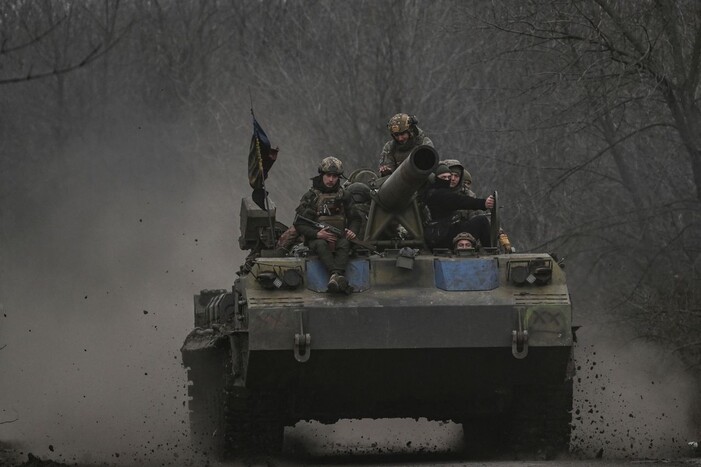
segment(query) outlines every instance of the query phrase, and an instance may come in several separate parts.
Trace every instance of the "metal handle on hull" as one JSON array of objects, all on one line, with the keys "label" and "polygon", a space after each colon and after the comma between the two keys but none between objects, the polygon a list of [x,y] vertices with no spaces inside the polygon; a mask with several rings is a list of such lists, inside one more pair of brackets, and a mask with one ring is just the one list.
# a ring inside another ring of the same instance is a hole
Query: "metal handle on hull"
[{"label": "metal handle on hull", "polygon": [[294,357],[298,362],[303,363],[309,360],[311,351],[310,342],[311,344],[311,335],[308,333],[304,334],[303,320],[303,316],[300,312],[300,333],[295,334],[294,339]]},{"label": "metal handle on hull", "polygon": [[523,308],[518,308],[517,312],[518,330],[512,330],[512,355],[518,359],[524,359],[528,354],[528,331],[523,329],[524,325]]}]

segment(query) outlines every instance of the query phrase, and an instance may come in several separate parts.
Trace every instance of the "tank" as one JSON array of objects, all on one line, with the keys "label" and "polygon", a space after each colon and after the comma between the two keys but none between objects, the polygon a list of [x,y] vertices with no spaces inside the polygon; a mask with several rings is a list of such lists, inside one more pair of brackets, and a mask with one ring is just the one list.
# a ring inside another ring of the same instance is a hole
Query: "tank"
[{"label": "tank", "polygon": [[[420,146],[388,177],[365,181],[368,206],[364,240],[375,248],[357,248],[346,273],[353,292],[347,295],[326,293],[328,275],[320,261],[299,247],[292,256],[278,256],[269,233],[276,220],[247,200],[242,201],[241,248],[258,245],[230,289],[203,290],[194,297],[194,329],[186,338],[181,350],[189,381],[190,428],[195,447],[221,458],[253,453],[276,453],[283,448],[284,428],[306,419],[330,424],[340,419],[421,417],[462,423],[466,455],[484,457],[510,449],[555,453],[568,450],[571,420],[574,334],[571,303],[562,264],[547,253],[511,253],[495,247],[457,253],[446,250],[428,250],[423,240],[423,218],[420,195],[439,159],[435,149]],[[492,210],[491,225],[494,240],[499,227],[498,205]]]}]

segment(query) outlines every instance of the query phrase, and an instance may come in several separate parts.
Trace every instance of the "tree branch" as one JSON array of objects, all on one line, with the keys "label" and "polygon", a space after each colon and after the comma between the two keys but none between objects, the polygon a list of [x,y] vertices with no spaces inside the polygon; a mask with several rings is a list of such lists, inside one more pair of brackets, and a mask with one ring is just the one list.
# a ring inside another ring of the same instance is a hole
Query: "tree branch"
[{"label": "tree branch", "polygon": [[3,40],[2,45],[0,45],[0,55],[12,53],[25,48],[30,47],[44,39],[47,36],[62,23],[67,19],[66,15],[51,25],[44,31],[32,37],[27,42],[21,43],[12,47],[5,47],[6,39]]},{"label": "tree branch", "polygon": [[563,174],[552,184],[547,192],[549,194],[573,175],[581,170],[585,167],[598,159],[615,146],[651,128],[671,126],[669,123],[653,123],[648,125],[638,128],[615,141],[601,150],[584,162],[566,170],[564,174]]},{"label": "tree branch", "polygon": [[62,68],[56,68],[50,71],[40,73],[32,74],[31,69],[27,75],[8,78],[0,78],[0,86],[23,82],[31,81],[51,76],[61,75],[83,67],[98,59],[106,54],[122,40],[135,22],[131,21],[114,40],[107,44],[101,43],[96,46],[85,55],[80,61]]}]

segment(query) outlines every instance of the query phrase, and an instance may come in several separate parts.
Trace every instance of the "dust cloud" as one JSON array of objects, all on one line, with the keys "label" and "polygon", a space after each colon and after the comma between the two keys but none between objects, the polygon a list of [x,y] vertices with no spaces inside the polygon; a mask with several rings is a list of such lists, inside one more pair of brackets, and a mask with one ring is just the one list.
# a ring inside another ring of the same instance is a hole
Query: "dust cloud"
[{"label": "dust cloud", "polygon": [[18,193],[5,208],[11,215],[3,221],[11,234],[3,243],[0,288],[0,369],[0,422],[0,439],[20,441],[27,452],[61,461],[133,463],[146,457],[178,465],[189,453],[186,376],[180,362],[179,346],[193,325],[192,294],[203,288],[226,288],[232,285],[242,254],[235,248],[239,198],[234,199],[229,180],[210,177],[208,185],[185,167],[152,164],[140,148],[104,149],[97,153],[75,147],[68,157],[78,162],[65,166],[58,182],[41,187],[28,180],[26,192]]},{"label": "dust cloud", "polygon": [[[21,441],[28,452],[60,461],[129,464],[159,461],[172,465],[198,464],[189,447],[186,376],[180,362],[179,347],[192,326],[192,294],[203,288],[230,288],[244,253],[237,249],[239,199],[250,190],[244,177],[246,158],[232,159],[231,171],[195,170],[186,164],[161,159],[154,165],[143,149],[129,147],[90,152],[73,147],[75,163],[68,165],[59,182],[47,187],[27,185],[28,190],[11,200],[11,235],[3,245],[0,284],[0,422],[0,439]],[[601,340],[595,325],[580,329],[573,441],[575,452],[592,458],[603,449],[603,458],[637,458],[684,455],[687,441],[694,439],[689,406],[698,390],[675,361],[642,344],[615,345]],[[390,421],[342,421],[332,426],[305,422],[287,430],[286,451],[313,454],[407,452],[458,449],[461,426],[450,423],[394,420]],[[309,180],[303,179],[294,195],[272,192],[284,222]],[[283,176],[284,160],[274,169]],[[242,154],[247,146],[247,135],[242,135]]]},{"label": "dust cloud", "polygon": [[576,349],[577,373],[575,381],[572,446],[573,453],[587,458],[600,457],[614,459],[675,458],[694,455],[688,441],[697,441],[700,433],[695,432],[694,410],[699,391],[698,384],[671,352],[642,341],[627,338],[625,329],[614,335],[598,326],[593,325],[578,330],[580,344]]}]

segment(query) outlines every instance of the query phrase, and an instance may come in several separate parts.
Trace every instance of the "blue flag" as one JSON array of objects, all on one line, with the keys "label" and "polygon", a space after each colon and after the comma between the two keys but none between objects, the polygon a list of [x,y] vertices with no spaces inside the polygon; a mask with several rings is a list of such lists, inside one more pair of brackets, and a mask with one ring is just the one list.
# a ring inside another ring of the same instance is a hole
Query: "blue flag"
[{"label": "blue flag", "polygon": [[253,116],[253,134],[250,147],[248,162],[248,173],[249,183],[253,191],[252,197],[255,203],[263,209],[266,209],[264,200],[266,195],[265,188],[265,179],[267,179],[268,174],[277,157],[278,152],[278,148],[271,148],[269,140],[263,129]]}]

